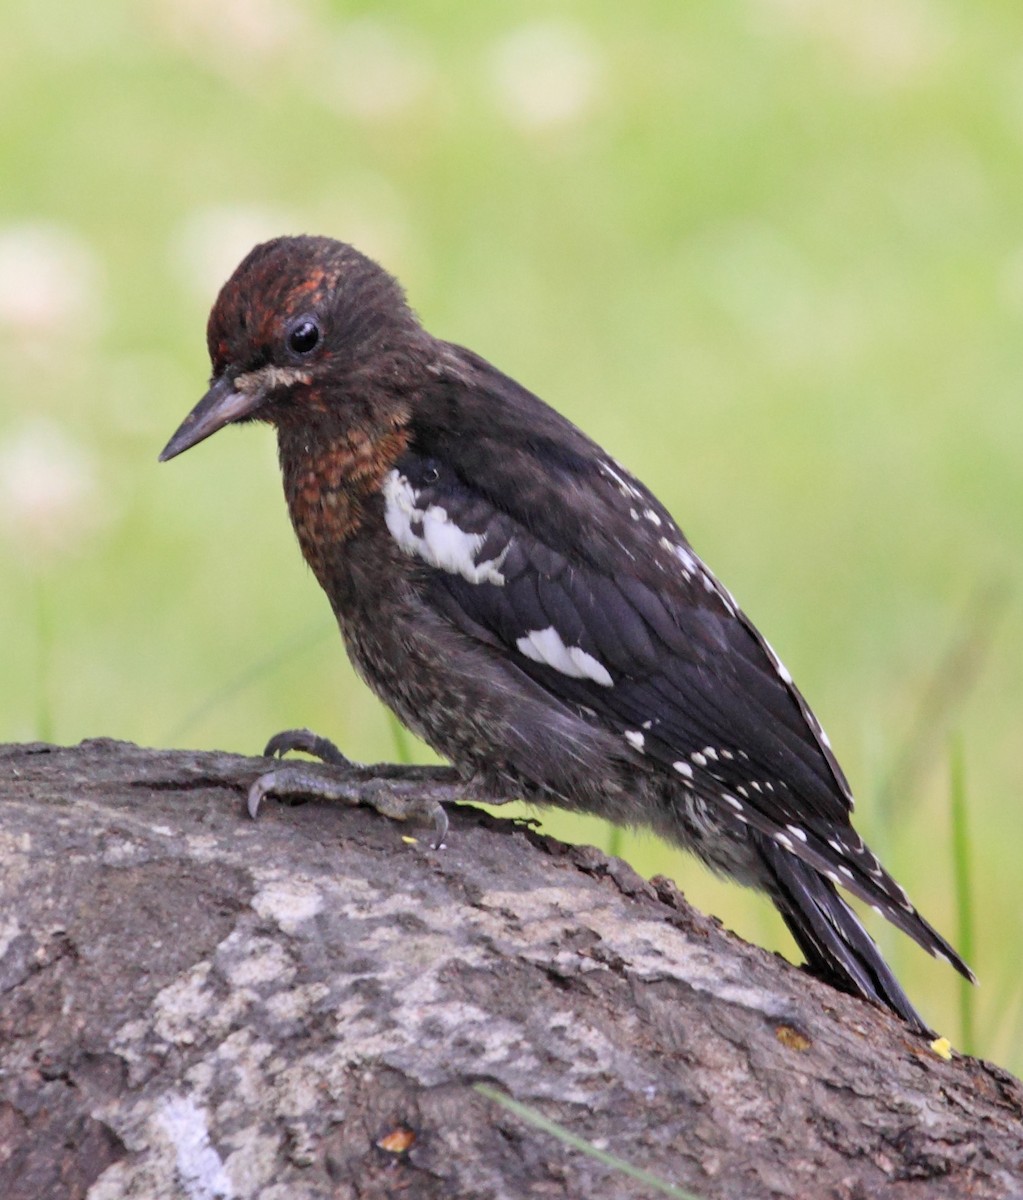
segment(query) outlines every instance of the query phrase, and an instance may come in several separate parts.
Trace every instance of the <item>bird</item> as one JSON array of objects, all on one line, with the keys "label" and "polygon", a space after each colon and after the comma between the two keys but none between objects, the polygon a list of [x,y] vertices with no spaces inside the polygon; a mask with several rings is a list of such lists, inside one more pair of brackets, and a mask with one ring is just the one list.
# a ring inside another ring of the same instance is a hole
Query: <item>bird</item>
[{"label": "bird", "polygon": [[622,826],[647,828],[695,855],[717,874],[767,894],[781,914],[812,974],[846,992],[891,1010],[919,1034],[931,1033],[841,890],[866,903],[926,950],[974,980],[960,955],[920,913],[852,827],[853,794],[826,735],[780,658],[692,547],[671,515],[644,484],[568,419],[475,352],[427,333],[394,276],[350,245],[327,237],[284,236],[253,247],[224,285],[208,318],[211,385],[159,455],[166,462],[229,424],[261,421],[275,427],[286,503],[302,554],[329,600],[351,661],[369,688],[450,765],[425,767],[355,765],[329,740],[300,728],[272,737],[266,755],[303,750],[333,766],[330,775],[292,760],[260,775],[248,794],[253,817],[265,795],[313,795],[371,805],[389,817],[431,816],[443,841],[447,802],[517,800],[594,814]]}]

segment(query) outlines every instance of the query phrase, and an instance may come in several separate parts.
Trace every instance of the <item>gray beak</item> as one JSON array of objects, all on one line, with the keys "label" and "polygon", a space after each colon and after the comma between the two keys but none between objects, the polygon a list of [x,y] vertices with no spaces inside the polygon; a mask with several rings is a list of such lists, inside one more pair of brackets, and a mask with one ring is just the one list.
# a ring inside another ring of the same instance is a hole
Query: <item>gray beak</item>
[{"label": "gray beak", "polygon": [[232,380],[222,376],[214,382],[208,391],[187,416],[159,455],[159,461],[165,462],[197,444],[228,424],[251,414],[265,399],[262,390],[247,392],[236,391]]}]

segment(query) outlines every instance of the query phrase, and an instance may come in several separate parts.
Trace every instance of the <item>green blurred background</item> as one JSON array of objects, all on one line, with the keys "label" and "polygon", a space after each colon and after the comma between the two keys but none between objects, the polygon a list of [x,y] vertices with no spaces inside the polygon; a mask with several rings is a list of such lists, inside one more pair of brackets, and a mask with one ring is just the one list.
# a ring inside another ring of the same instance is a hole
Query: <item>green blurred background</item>
[{"label": "green blurred background", "polygon": [[[282,232],[319,232],[350,240],[398,274],[429,329],[475,348],[571,416],[650,484],[782,655],[825,724],[859,795],[858,825],[934,924],[958,936],[950,822],[950,760],[958,746],[968,808],[978,975],[972,1050],[1022,1069],[1023,995],[1020,987],[1023,701],[1023,7],[1008,0],[741,0],[713,3],[338,4],[276,0],[114,0],[7,3],[0,60],[0,738],[75,741],[88,735],[253,752],[277,729],[308,724],[365,761],[396,756],[390,718],[352,676],[325,602],[297,553],[280,493],[272,435],[261,426],[234,431],[159,469],[155,455],[205,386],[204,318],[220,284],[252,242]],[[771,907],[651,840],[554,813],[545,823],[558,835],[619,848],[643,873],[668,872],[692,900],[755,941],[793,952]],[[939,1028],[962,1046],[959,987],[952,972],[876,921],[872,926],[910,993]]]}]

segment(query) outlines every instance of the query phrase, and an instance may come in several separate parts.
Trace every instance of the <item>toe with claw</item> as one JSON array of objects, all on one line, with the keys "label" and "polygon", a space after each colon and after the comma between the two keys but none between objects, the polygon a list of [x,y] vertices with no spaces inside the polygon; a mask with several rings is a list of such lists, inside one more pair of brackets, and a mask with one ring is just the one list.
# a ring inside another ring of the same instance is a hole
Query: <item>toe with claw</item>
[{"label": "toe with claw", "polygon": [[474,790],[472,784],[451,767],[382,764],[367,766],[352,762],[332,742],[306,729],[284,731],[272,737],[265,748],[265,757],[282,757],[290,751],[300,751],[316,757],[333,769],[329,773],[311,764],[280,765],[260,775],[250,786],[247,799],[249,817],[256,818],[263,798],[268,795],[313,797],[353,804],[364,804],[393,820],[425,819],[431,821],[434,831],[433,848],[442,846],[450,824],[443,804],[467,798]]}]

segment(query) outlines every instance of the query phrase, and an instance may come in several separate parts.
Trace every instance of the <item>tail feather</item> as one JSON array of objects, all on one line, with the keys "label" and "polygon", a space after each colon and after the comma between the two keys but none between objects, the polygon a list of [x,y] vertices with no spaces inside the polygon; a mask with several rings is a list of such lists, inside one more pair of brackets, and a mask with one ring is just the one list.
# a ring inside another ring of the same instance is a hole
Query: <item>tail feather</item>
[{"label": "tail feather", "polygon": [[769,876],[768,888],[785,922],[806,959],[810,972],[840,989],[890,1008],[921,1033],[933,1036],[933,1032],[914,1007],[856,914],[841,897],[833,883],[803,861],[766,838],[758,839],[760,851]]}]

